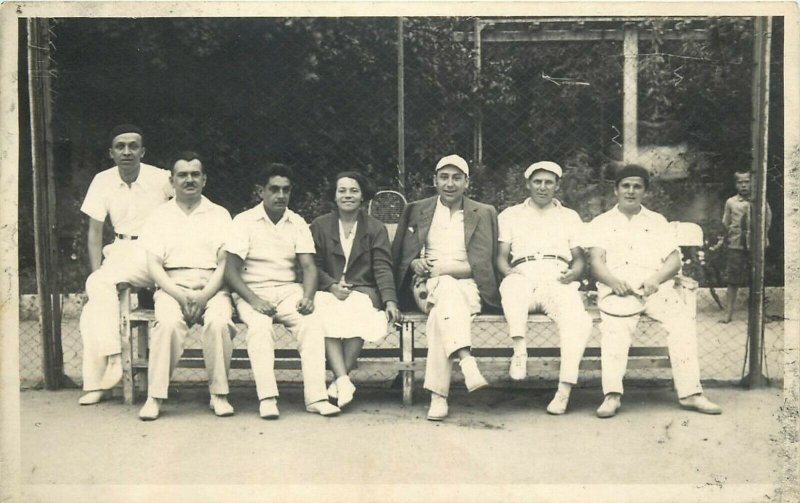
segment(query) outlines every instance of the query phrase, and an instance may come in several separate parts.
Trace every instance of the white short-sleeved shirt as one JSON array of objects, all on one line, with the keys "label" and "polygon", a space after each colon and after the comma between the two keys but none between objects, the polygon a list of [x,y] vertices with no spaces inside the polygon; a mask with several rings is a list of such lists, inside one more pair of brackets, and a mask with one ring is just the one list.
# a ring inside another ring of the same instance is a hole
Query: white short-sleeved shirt
[{"label": "white short-sleeved shirt", "polygon": [[226,242],[225,249],[229,252],[237,255],[243,259],[242,278],[247,285],[264,287],[285,285],[296,281],[295,262],[297,254],[315,253],[315,246],[308,225],[300,215],[288,209],[277,223],[273,223],[267,215],[263,203],[258,205],[237,215],[233,220],[233,226],[230,240]]},{"label": "white short-sleeved shirt", "polygon": [[594,218],[590,224],[587,240],[587,246],[601,248],[606,251],[606,262],[611,273],[635,287],[661,268],[664,262],[671,253],[679,249],[674,230],[663,216],[642,206],[641,211],[630,219],[616,207]]},{"label": "white short-sleeved shirt", "polygon": [[232,221],[230,214],[226,209],[202,196],[200,204],[188,215],[179,207],[175,199],[169,201],[156,208],[150,215],[144,225],[140,239],[141,245],[149,252],[161,258],[165,269],[183,268],[212,269],[217,268],[217,254],[230,237]]},{"label": "white short-sleeved shirt", "polygon": [[511,244],[511,262],[522,257],[540,254],[545,255],[554,255],[562,257],[569,263],[572,259],[571,249],[583,246],[584,225],[579,215],[574,210],[564,207],[559,201],[554,199],[549,207],[544,211],[533,208],[530,198],[521,203],[510,207],[502,211],[498,216],[498,241]]},{"label": "white short-sleeved shirt", "polygon": [[94,175],[80,210],[90,217],[101,222],[110,217],[115,233],[138,236],[144,223],[151,211],[175,195],[169,180],[170,172],[153,166],[141,163],[138,178],[129,186],[122,180],[117,165]]},{"label": "white short-sleeved shirt", "polygon": [[438,197],[426,241],[426,258],[431,258],[442,261],[468,262],[465,240],[464,223],[464,212],[462,208],[451,214],[450,208],[446,207]]}]

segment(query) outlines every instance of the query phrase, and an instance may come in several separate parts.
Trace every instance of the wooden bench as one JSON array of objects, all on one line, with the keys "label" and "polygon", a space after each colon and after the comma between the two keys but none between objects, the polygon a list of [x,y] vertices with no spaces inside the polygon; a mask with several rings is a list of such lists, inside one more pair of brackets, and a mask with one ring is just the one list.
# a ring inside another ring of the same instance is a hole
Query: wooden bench
[{"label": "wooden bench", "polygon": [[[149,328],[155,319],[153,309],[131,309],[131,288],[123,288],[120,293],[120,332],[122,336],[122,348],[123,378],[122,382],[124,402],[129,405],[135,402],[137,392],[146,393],[147,381]],[[413,334],[413,330],[401,330],[400,346],[395,348],[363,348],[357,366],[358,370],[372,370],[390,373],[407,372],[403,364],[411,361],[412,351],[405,350],[413,346],[413,341],[404,339],[403,335]],[[275,349],[275,360],[274,369],[279,370],[301,370],[300,356],[296,349]],[[201,348],[186,348],[178,364],[179,368],[205,368]],[[233,349],[230,369],[251,369],[249,358],[246,349]],[[404,385],[404,403],[411,403],[411,394],[406,398],[406,389]],[[237,322],[237,327],[242,328],[242,324]]]},{"label": "wooden bench", "polygon": [[[425,323],[428,317],[420,312],[404,313],[404,318],[399,328],[399,346],[394,348],[363,348],[357,367],[362,370],[373,370],[397,374],[401,376],[403,404],[412,405],[416,371],[424,371],[427,348],[415,346],[416,325]],[[147,347],[149,327],[154,320],[153,309],[131,309],[131,288],[125,288],[120,291],[120,330],[122,341],[123,379],[123,393],[125,404],[134,403],[136,391],[146,392],[147,358]],[[628,369],[670,367],[668,349],[664,346],[632,346],[629,351]],[[484,361],[479,365],[483,371],[506,371],[513,350],[509,347],[472,347],[472,354],[478,358],[504,358],[500,361]],[[674,222],[680,246],[702,246],[702,229],[695,224]],[[696,319],[696,294],[697,282],[690,278],[679,275],[674,282],[689,309],[692,319]],[[294,349],[275,349],[275,369],[300,370],[299,353]],[[533,338],[528,338],[533,344],[528,348],[529,372],[536,363],[531,358],[557,358],[560,354],[560,347],[537,346],[535,329]],[[195,348],[186,348],[178,367],[189,368],[203,368],[202,350]],[[581,365],[582,370],[600,370],[600,347],[586,347]],[[247,369],[251,366],[245,349],[234,349],[231,364],[231,369]],[[502,314],[481,314],[473,317],[473,323],[491,323],[506,324]],[[529,329],[553,323],[550,318],[542,314],[531,314],[528,319]],[[585,306],[596,324],[599,320],[599,311],[585,296]],[[642,322],[647,323],[654,321],[642,315]],[[553,367],[557,371],[557,361]]]}]

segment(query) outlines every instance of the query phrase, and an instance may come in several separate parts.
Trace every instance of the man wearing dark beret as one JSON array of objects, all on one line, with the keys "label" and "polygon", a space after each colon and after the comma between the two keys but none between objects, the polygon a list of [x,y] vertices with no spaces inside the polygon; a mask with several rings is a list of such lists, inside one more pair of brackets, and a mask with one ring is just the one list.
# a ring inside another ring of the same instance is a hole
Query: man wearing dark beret
[{"label": "man wearing dark beret", "polygon": [[[681,407],[707,414],[720,414],[721,408],[703,396],[698,359],[695,320],[686,304],[673,287],[673,279],[681,267],[681,255],[674,233],[664,216],[642,206],[642,199],[649,187],[650,175],[644,167],[629,163],[615,174],[615,194],[619,202],[612,209],[596,217],[590,224],[588,243],[590,247],[591,270],[598,283],[598,298],[613,293],[622,296],[638,293],[642,295],[645,308],[644,313],[661,322],[668,335],[667,341],[675,385]],[[639,316],[615,317],[601,312],[601,343],[602,385],[605,399],[597,411],[598,418],[614,417],[620,407],[623,390],[622,380],[626,369],[631,337],[639,321]]]}]

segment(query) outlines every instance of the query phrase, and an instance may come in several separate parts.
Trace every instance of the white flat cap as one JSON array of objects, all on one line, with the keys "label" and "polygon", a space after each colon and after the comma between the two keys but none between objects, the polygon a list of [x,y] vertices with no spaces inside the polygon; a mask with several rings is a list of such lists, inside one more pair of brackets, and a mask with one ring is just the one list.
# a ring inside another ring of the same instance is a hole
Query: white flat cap
[{"label": "white flat cap", "polygon": [[441,169],[448,166],[452,166],[462,171],[465,175],[469,176],[469,167],[466,161],[461,156],[453,154],[444,157],[439,160],[436,166],[435,171],[436,172]]}]

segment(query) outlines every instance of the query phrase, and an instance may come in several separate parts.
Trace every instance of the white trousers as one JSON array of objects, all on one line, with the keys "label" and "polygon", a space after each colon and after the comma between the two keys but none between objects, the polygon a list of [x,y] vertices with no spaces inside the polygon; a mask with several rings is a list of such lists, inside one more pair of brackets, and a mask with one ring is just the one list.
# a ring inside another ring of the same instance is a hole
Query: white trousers
[{"label": "white trousers", "polygon": [[83,375],[83,389],[89,391],[99,389],[101,380],[107,366],[108,356],[121,353],[121,344],[119,328],[119,299],[117,289],[117,284],[126,282],[135,287],[153,287],[149,274],[146,261],[146,252],[134,241],[117,240],[103,248],[104,260],[100,268],[88,276],[86,283],[86,292],[88,299],[81,313],[79,324],[83,347],[82,371]]},{"label": "white trousers", "polygon": [[427,280],[429,310],[426,326],[426,333],[428,345],[424,385],[425,389],[446,397],[449,393],[451,377],[451,355],[459,349],[471,346],[471,329],[472,315],[480,313],[481,308],[480,297],[477,285],[473,279],[456,279],[450,276],[440,276]]},{"label": "white trousers", "polygon": [[[644,313],[661,322],[668,335],[667,342],[675,386],[679,399],[702,392],[697,352],[696,321],[688,308],[670,283],[662,284],[656,293],[647,298]],[[601,343],[602,385],[604,394],[613,393],[623,393],[623,377],[626,370],[632,334],[636,329],[639,319],[639,315],[625,318],[609,316],[602,313],[600,328],[602,336]],[[599,284],[598,295],[603,296],[611,290]]]},{"label": "white trousers", "polygon": [[[252,288],[255,294],[276,306],[275,320],[281,323],[297,338],[304,384],[304,396],[306,405],[323,400],[327,400],[325,381],[325,357],[324,332],[316,314],[302,315],[297,312],[296,306],[303,296],[303,290],[300,284],[295,283],[273,287]],[[247,349],[256,383],[257,395],[260,400],[279,395],[274,369],[274,338],[273,317],[255,311],[244,299],[235,294],[234,298],[240,318],[247,326]]]},{"label": "white trousers", "polygon": [[[177,301],[164,291],[159,290],[154,294],[155,320],[149,343],[148,372],[148,396],[163,399],[167,398],[170,379],[184,350],[184,343],[189,330]],[[224,290],[220,290],[208,301],[203,315],[202,340],[202,349],[210,393],[224,395],[229,394],[228,377],[233,347],[232,340],[235,334],[235,327],[232,322],[232,307],[230,294]]]},{"label": "white trousers", "polygon": [[576,384],[578,379],[580,362],[592,329],[592,319],[586,311],[576,284],[563,284],[554,279],[538,281],[522,274],[513,273],[504,278],[499,288],[504,315],[506,319],[511,337],[525,337],[527,333],[527,320],[529,312],[542,312],[552,318],[559,330],[560,344],[560,367],[559,378],[561,382]]}]

